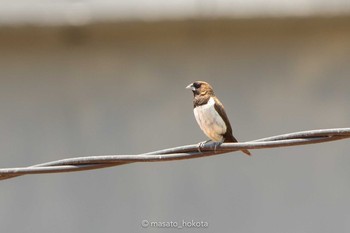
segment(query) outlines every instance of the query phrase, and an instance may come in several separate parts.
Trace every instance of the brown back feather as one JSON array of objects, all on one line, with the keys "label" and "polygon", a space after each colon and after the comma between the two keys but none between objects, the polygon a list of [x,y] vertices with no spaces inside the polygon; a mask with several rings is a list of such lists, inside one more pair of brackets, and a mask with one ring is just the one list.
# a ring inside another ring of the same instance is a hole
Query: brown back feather
[{"label": "brown back feather", "polygon": [[[226,131],[224,135],[223,133],[224,141],[225,142],[238,142],[238,141],[233,135],[231,126],[223,105],[218,99],[216,96],[213,96],[214,100],[215,100],[215,104],[214,106],[219,115],[220,115],[226,124]],[[251,154],[248,150],[244,149],[243,148],[242,152],[250,156]]]},{"label": "brown back feather", "polygon": [[218,99],[216,96],[213,96],[214,101],[215,99],[215,104],[214,106],[216,110],[221,117],[224,121],[226,125],[226,131],[224,135],[223,133],[224,140],[225,138],[224,142],[238,142],[236,138],[233,136],[232,132],[232,128],[231,126],[223,105]]}]

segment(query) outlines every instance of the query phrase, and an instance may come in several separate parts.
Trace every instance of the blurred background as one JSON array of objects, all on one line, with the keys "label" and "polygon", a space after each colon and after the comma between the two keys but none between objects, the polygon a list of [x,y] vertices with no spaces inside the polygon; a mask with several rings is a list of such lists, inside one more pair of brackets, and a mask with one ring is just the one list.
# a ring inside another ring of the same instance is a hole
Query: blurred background
[{"label": "blurred background", "polygon": [[[1,0],[0,17],[0,161],[2,168],[27,166],[59,159],[89,155],[134,154],[200,142],[207,139],[195,122],[192,110],[192,93],[184,88],[196,79],[210,82],[225,106],[237,138],[244,141],[296,131],[350,126],[349,92],[350,82],[350,2],[346,0],[325,1],[321,0],[286,1],[268,0],[230,1],[226,0],[166,1],[155,0],[141,1],[80,0],[75,1]],[[226,230],[243,233],[258,232],[350,232],[350,226],[350,156],[350,146],[348,140],[315,145],[252,151],[253,155],[250,159],[242,153],[234,153],[193,160],[158,163],[141,163],[100,170],[73,173],[25,176],[0,182],[0,232],[180,232],[173,228],[141,227],[142,220],[158,222],[208,222],[207,228],[186,228],[182,230],[219,232]]]}]

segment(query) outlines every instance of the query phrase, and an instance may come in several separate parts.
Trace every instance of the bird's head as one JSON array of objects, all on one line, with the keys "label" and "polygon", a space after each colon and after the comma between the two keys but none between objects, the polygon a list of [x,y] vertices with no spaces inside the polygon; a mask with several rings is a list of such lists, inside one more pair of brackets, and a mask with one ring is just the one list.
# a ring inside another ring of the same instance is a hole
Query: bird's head
[{"label": "bird's head", "polygon": [[194,95],[195,96],[202,95],[214,95],[213,89],[209,83],[202,81],[195,81],[186,87],[186,89],[191,89]]}]

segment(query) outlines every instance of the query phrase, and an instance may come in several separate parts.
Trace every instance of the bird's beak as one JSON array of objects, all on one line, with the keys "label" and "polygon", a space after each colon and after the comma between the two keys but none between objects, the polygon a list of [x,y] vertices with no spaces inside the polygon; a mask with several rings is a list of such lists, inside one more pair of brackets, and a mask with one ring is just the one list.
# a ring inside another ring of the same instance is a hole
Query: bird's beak
[{"label": "bird's beak", "polygon": [[186,87],[186,89],[190,89],[194,91],[195,89],[192,83]]}]

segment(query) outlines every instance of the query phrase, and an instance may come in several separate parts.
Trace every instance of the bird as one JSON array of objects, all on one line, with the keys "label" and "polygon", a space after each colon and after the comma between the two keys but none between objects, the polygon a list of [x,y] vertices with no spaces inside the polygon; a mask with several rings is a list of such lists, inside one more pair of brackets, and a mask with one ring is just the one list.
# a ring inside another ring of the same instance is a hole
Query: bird
[{"label": "bird", "polygon": [[[233,136],[232,129],[231,125],[226,113],[223,105],[214,93],[212,86],[208,83],[204,81],[195,81],[187,86],[186,88],[192,90],[193,94],[193,109],[195,118],[198,124],[201,129],[210,140],[204,141],[199,144],[199,150],[205,144],[211,141],[215,143],[215,147],[222,144],[224,142],[238,142],[236,138]],[[252,154],[246,149],[240,150],[247,155],[249,156]]]}]

